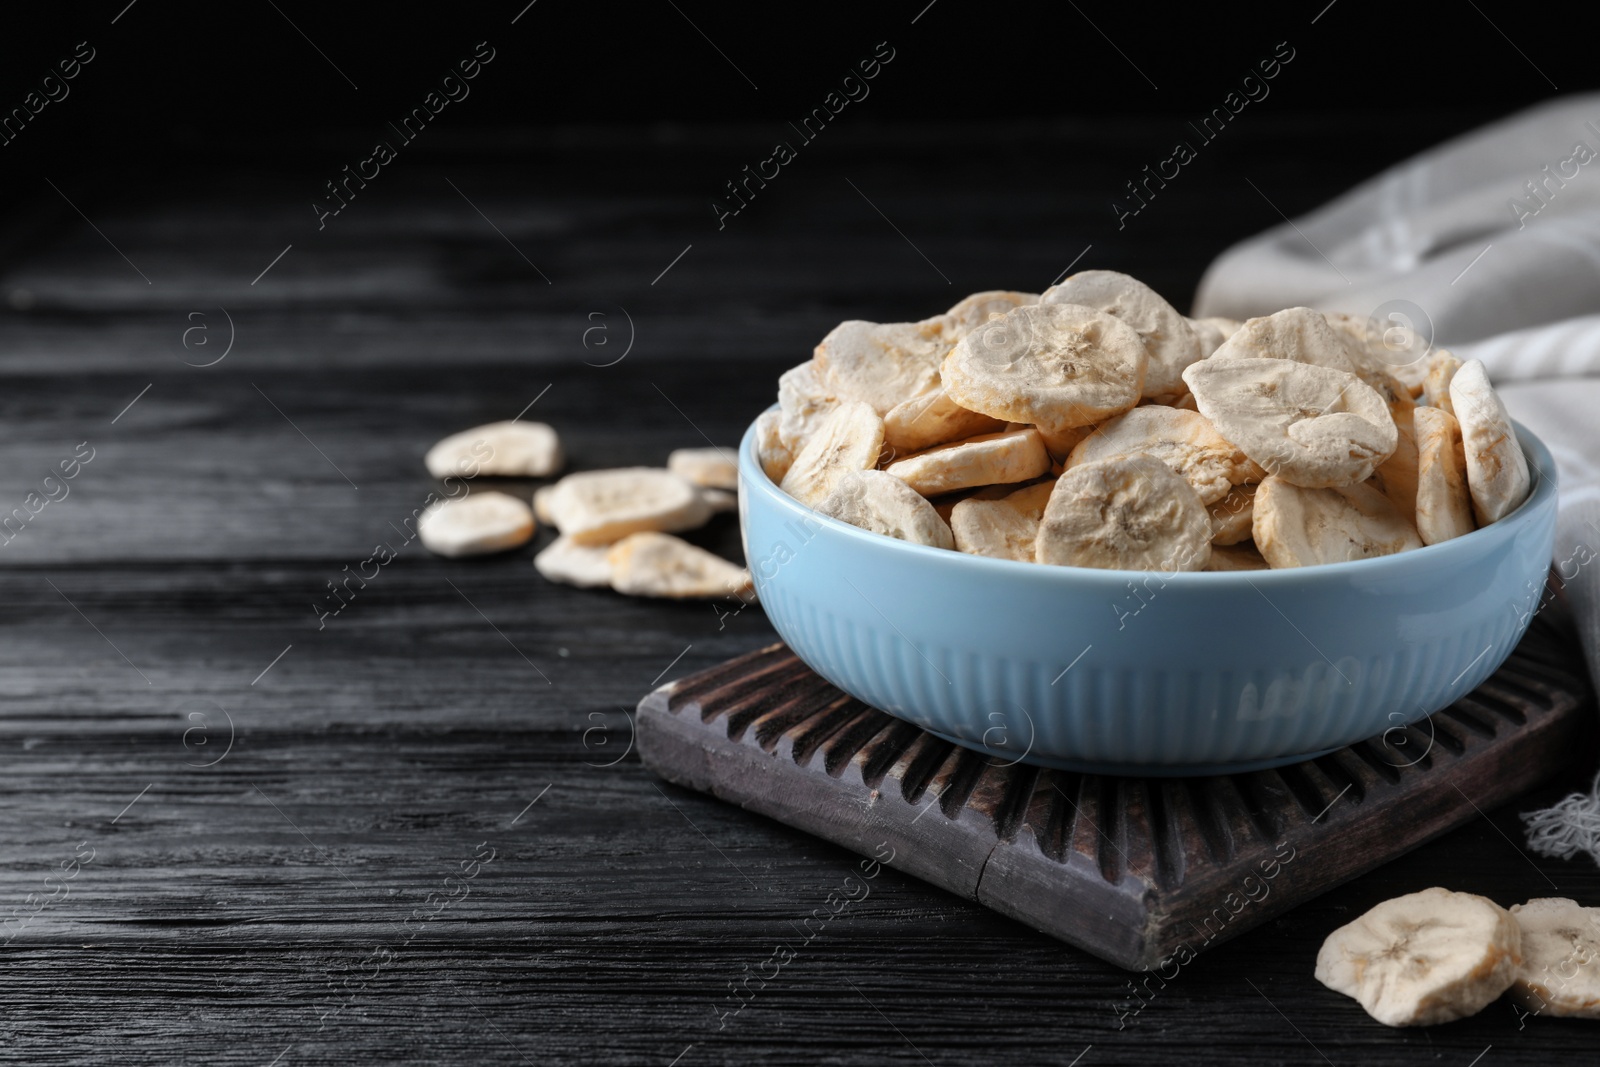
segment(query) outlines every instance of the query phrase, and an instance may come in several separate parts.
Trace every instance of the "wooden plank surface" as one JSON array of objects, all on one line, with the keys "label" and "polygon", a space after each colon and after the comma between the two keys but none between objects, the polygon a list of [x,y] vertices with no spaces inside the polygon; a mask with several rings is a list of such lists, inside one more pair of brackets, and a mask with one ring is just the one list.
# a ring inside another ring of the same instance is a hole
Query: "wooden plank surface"
[{"label": "wooden plank surface", "polygon": [[[1438,883],[1509,902],[1548,893],[1600,900],[1595,866],[1529,858],[1515,815],[1582,783],[1577,773],[1199,959],[1139,1010],[1125,973],[980,908],[888,870],[732,1020],[730,985],[761,966],[861,860],[847,851],[653,779],[627,750],[630,707],[653,686],[774,640],[756,609],[721,623],[708,605],[660,605],[542,583],[524,552],[451,564],[409,547],[323,629],[312,604],[421,503],[431,485],[417,461],[439,434],[516,412],[548,386],[532,412],[562,429],[578,467],[660,462],[671,447],[731,441],[826,328],[843,317],[923,316],[980,287],[1046,285],[1091,243],[1085,265],[1134,269],[1185,302],[1204,264],[1231,239],[1278,221],[1240,174],[1298,213],[1383,163],[1320,150],[1360,131],[1261,118],[1122,233],[1105,207],[1126,160],[1169,136],[1162,123],[1046,124],[984,139],[977,127],[841,128],[750,212],[719,233],[703,203],[765,131],[733,127],[686,144],[652,134],[437,141],[319,235],[303,202],[319,171],[289,151],[248,167],[58,178],[118,251],[60,205],[0,266],[0,513],[20,505],[50,464],[87,440],[96,453],[62,498],[0,550],[0,919],[18,909],[1,951],[0,1059],[22,1063],[673,1063],[1258,1063],[1471,1064],[1558,1062],[1593,1049],[1594,1031],[1577,1022],[1517,1019],[1507,1006],[1428,1033],[1385,1031],[1310,977],[1315,948],[1330,929],[1386,896]],[[581,344],[591,311],[632,315],[637,343],[623,362]],[[236,347],[210,368],[180,341],[194,311],[215,331],[223,308],[236,317]],[[735,553],[733,522],[721,519],[704,543]],[[506,239],[449,188],[466,190]]]}]

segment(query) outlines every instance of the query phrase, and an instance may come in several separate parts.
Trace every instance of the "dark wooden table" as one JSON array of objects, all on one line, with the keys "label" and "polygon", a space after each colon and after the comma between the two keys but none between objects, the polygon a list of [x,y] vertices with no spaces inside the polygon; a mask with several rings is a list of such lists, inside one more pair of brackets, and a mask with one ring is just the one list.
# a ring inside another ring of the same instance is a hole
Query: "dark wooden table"
[{"label": "dark wooden table", "polygon": [[[771,131],[671,127],[437,139],[400,161],[320,233],[310,209],[325,154],[366,134],[264,149],[259,161],[221,168],[55,175],[0,233],[0,516],[21,507],[29,521],[0,550],[0,918],[15,913],[0,951],[0,1060],[22,1063],[817,1063],[1551,1064],[1591,1057],[1600,1031],[1578,1022],[1518,1019],[1504,1002],[1468,1021],[1424,1031],[1387,1031],[1312,979],[1314,951],[1328,931],[1385,897],[1439,883],[1511,903],[1550,893],[1600,901],[1595,865],[1538,860],[1521,851],[1517,813],[1583,783],[1592,755],[1537,797],[1497,812],[1200,959],[1122,1028],[1130,975],[891,870],[724,1028],[730,985],[758,964],[858,861],[844,850],[655,780],[630,751],[628,709],[655,684],[773,640],[758,609],[720,621],[711,605],[655,603],[545,584],[531,568],[532,548],[483,561],[444,562],[409,544],[337,615],[318,620],[330,583],[391,542],[430,489],[421,454],[444,433],[525,410],[561,430],[576,468],[662,462],[672,447],[731,442],[773,394],[775,378],[839,319],[922,317],[981,287],[1043,288],[1075,262],[1136,271],[1184,305],[1206,261],[1232,240],[1310,207],[1386,162],[1466,124],[1463,116],[1416,117],[1399,141],[1352,160],[1324,147],[1359,140],[1359,123],[1309,125],[1261,115],[1119,231],[1108,201],[1173,133],[1163,122],[833,129],[720,232],[708,204]],[[28,515],[28,494],[83,441],[94,453],[62,497]],[[725,516],[701,541],[736,554],[735,522]]]}]

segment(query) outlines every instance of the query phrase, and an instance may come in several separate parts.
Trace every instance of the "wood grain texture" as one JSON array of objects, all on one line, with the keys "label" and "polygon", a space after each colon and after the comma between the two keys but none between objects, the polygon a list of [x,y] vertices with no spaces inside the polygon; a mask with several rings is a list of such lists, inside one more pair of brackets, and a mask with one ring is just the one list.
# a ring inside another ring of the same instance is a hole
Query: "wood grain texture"
[{"label": "wood grain texture", "polygon": [[1543,617],[1495,675],[1455,705],[1424,720],[1301,763],[1253,773],[1183,779],[1116,777],[1059,771],[990,758],[897,720],[833,687],[780,643],[662,686],[639,702],[639,751],[645,765],[667,779],[834,841],[1133,971],[1157,971],[1157,982],[1195,957],[1478,816],[1474,804],[1492,808],[1556,774],[1575,756],[1594,709],[1581,662],[1570,659],[1571,641]]},{"label": "wood grain texture", "polygon": [[[1566,1020],[1518,1020],[1505,1006],[1429,1032],[1388,1032],[1310,977],[1315,949],[1329,930],[1385,897],[1439,883],[1511,903],[1547,893],[1600,901],[1600,870],[1523,854],[1516,815],[1587,781],[1580,771],[1275,920],[1188,966],[1139,1011],[1125,971],[889,869],[720,1030],[732,992],[860,862],[847,850],[656,780],[628,749],[630,708],[654,686],[771,643],[774,633],[756,608],[720,624],[709,604],[659,604],[544,584],[525,551],[451,564],[409,547],[321,630],[312,602],[434,489],[418,461],[438,436],[522,409],[559,427],[578,467],[661,462],[672,447],[730,442],[825,330],[844,317],[920,317],[977,288],[1045,286],[1091,243],[1084,266],[1128,268],[1185,303],[1205,263],[1233,239],[1281,220],[1240,175],[1294,215],[1384,163],[1325,148],[1368,136],[1354,124],[1299,125],[1266,117],[1239,128],[1120,233],[1106,201],[1172,133],[1172,124],[838,128],[721,233],[705,203],[771,133],[756,127],[440,139],[404,161],[322,234],[306,207],[338,138],[275,146],[250,165],[217,170],[183,158],[166,173],[53,176],[153,285],[58,200],[0,262],[0,511],[18,507],[48,465],[87,439],[97,457],[0,555],[0,918],[44,905],[0,946],[0,1061],[20,1063],[438,1063],[709,1064],[1208,1063],[1471,1064],[1568,1062],[1593,1050],[1594,1029]],[[216,330],[222,307],[235,317],[238,341],[225,361],[203,370],[179,362],[192,311]],[[621,364],[581,345],[591,310],[632,315],[638,340]],[[703,532],[704,544],[735,555],[737,532],[726,517]],[[949,284],[846,183],[852,181],[949,277]],[[516,249],[450,190],[466,191]]]}]

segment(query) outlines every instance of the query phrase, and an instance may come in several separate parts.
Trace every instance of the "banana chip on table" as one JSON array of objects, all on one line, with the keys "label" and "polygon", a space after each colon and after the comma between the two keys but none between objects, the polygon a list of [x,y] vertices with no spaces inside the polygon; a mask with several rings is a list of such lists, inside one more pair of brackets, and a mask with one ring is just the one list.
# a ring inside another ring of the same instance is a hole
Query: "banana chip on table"
[{"label": "banana chip on table", "polygon": [[1273,569],[1324,564],[1388,555],[1424,546],[1415,529],[1383,494],[1366,483],[1315,489],[1302,488],[1274,475],[1261,482],[1254,498],[1252,532],[1256,546]]},{"label": "banana chip on table", "polygon": [[754,593],[749,571],[670,534],[653,532],[631,534],[612,545],[607,552],[607,561],[611,569],[611,585],[616,591],[630,595],[680,599],[712,598],[727,595],[749,598]]},{"label": "banana chip on table", "polygon": [[608,557],[610,545],[590,546],[577,544],[568,537],[558,537],[535,556],[534,566],[542,576],[551,581],[583,588],[603,588],[611,586],[612,569]]},{"label": "banana chip on table", "polygon": [[481,491],[459,499],[442,500],[430,506],[418,519],[417,533],[424,547],[435,554],[447,557],[461,557],[489,554],[519,547],[531,539],[535,531],[535,518],[529,506],[521,500],[504,493]]},{"label": "banana chip on table", "polygon": [[1383,902],[1354,921],[1330,933],[1317,956],[1315,977],[1329,988],[1355,998],[1376,1021],[1395,1027],[1442,1023],[1471,1016],[1509,989],[1521,969],[1522,936],[1516,918],[1493,902],[1481,896],[1432,888]]},{"label": "banana chip on table", "polygon": [[1415,516],[1418,533],[1424,544],[1431,545],[1472,532],[1476,527],[1470,493],[1468,489],[1466,464],[1459,424],[1452,414],[1439,408],[1419,406],[1414,409],[1414,432],[1418,454],[1415,502]]},{"label": "banana chip on table", "polygon": [[1351,372],[1281,358],[1214,358],[1192,365],[1185,373],[1200,412],[1210,420],[1218,432],[1271,474],[1307,488],[1339,486],[1366,480],[1395,451],[1399,441],[1397,428],[1383,397]]},{"label": "banana chip on table", "polygon": [[1522,962],[1511,990],[1513,997],[1539,1014],[1564,1017],[1600,1018],[1600,908],[1584,907],[1568,898],[1539,898],[1509,909],[1520,930]]},{"label": "banana chip on table", "polygon": [[1068,468],[1087,462],[1143,453],[1162,460],[1193,487],[1204,504],[1211,505],[1226,497],[1236,484],[1259,481],[1266,472],[1217,431],[1204,414],[1163,406],[1141,406],[1110,420],[1074,448],[1067,461]]},{"label": "banana chip on table", "polygon": [[986,499],[978,495],[956,502],[949,520],[956,550],[966,553],[1025,562],[1034,562],[1038,530],[1049,498],[1055,487],[1054,482],[1044,482],[1021,489],[997,499]]},{"label": "banana chip on table", "polygon": [[487,424],[446,437],[434,445],[425,456],[425,465],[431,476],[441,479],[451,475],[465,476],[544,477],[558,472],[564,462],[564,452],[556,432],[547,424],[511,420]]},{"label": "banana chip on table", "polygon": [[1022,430],[987,434],[937,447],[891,462],[886,471],[925,496],[934,496],[970,487],[1027,481],[1049,472],[1050,458],[1039,433],[1030,427]]},{"label": "banana chip on table", "polygon": [[961,406],[1005,421],[1031,424],[1047,435],[1090,425],[1134,407],[1141,397],[1147,359],[1144,341],[1134,329],[1109,314],[1069,303],[1023,306],[988,322],[960,341],[945,358],[940,375],[951,399]]},{"label": "banana chip on table", "polygon": [[679,448],[670,453],[667,462],[667,469],[695,485],[711,489],[736,490],[738,485],[738,471],[735,448],[730,447]]},{"label": "banana chip on table", "polygon": [[576,544],[603,546],[638,531],[672,532],[698,528],[709,520],[712,510],[695,486],[664,469],[639,467],[581,472],[567,476],[555,485],[545,501],[553,525]]},{"label": "banana chip on table", "polygon": [[955,546],[950,528],[928,500],[892,474],[877,469],[848,472],[838,480],[829,495],[815,506],[819,513],[870,531],[913,543],[953,550]]},{"label": "banana chip on table", "polygon": [[838,479],[848,472],[869,469],[876,466],[884,444],[884,422],[866,402],[849,401],[840,404],[820,426],[797,456],[782,480],[780,488],[802,503],[813,507],[830,493]]},{"label": "banana chip on table", "polygon": [[1068,469],[1055,483],[1038,530],[1035,559],[1039,563],[1101,568],[1171,572],[1204,570],[1211,556],[1211,517],[1190,484],[1159,460],[1143,454],[1082,464]]},{"label": "banana chip on table", "polygon": [[1527,496],[1532,485],[1529,467],[1504,405],[1489,383],[1484,365],[1478,360],[1471,360],[1461,366],[1451,378],[1449,390],[1453,412],[1460,426],[1469,488],[1479,525],[1489,525],[1511,513]]},{"label": "banana chip on table", "polygon": [[1067,304],[1089,307],[1109,314],[1134,328],[1146,347],[1147,363],[1141,394],[1147,398],[1175,398],[1188,391],[1181,376],[1184,369],[1204,357],[1201,342],[1187,319],[1151,288],[1133,277],[1115,271],[1091,270],[1072,275],[1043,294],[1040,302],[1044,304]]}]

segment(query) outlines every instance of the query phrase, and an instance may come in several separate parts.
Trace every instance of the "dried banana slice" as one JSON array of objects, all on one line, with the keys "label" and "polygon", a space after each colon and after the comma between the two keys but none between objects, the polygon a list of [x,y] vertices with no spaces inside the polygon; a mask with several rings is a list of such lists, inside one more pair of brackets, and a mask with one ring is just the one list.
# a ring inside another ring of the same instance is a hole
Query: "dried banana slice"
[{"label": "dried banana slice", "polygon": [[814,360],[823,374],[823,381],[839,397],[868,403],[880,417],[908,398],[932,391],[939,385],[939,365],[951,346],[944,340],[937,326],[921,323],[874,323],[853,319],[838,325],[815,347]]},{"label": "dried banana slice", "polygon": [[439,501],[425,510],[418,520],[417,533],[424,547],[435,554],[447,557],[467,557],[498,552],[522,546],[531,539],[535,530],[535,518],[528,504],[505,493],[481,491],[459,499]]},{"label": "dried banana slice", "polygon": [[1470,492],[1479,525],[1488,525],[1504,517],[1524,501],[1530,490],[1531,478],[1528,464],[1503,403],[1490,384],[1483,363],[1478,360],[1469,360],[1452,377],[1449,390],[1454,414],[1460,425]]},{"label": "dried banana slice", "polygon": [[556,432],[547,424],[513,420],[487,424],[449,436],[435,444],[425,456],[425,465],[431,476],[441,479],[450,475],[465,476],[545,477],[556,473],[564,463],[564,453]]},{"label": "dried banana slice", "polygon": [[712,510],[694,486],[664,469],[638,467],[581,472],[565,477],[554,486],[547,503],[555,525],[563,535],[580,545],[605,545],[638,531],[678,531],[696,528],[707,523]]},{"label": "dried banana slice", "polygon": [[716,447],[677,449],[670,453],[667,462],[667,469],[695,485],[707,488],[734,490],[738,485],[738,471],[735,449]]},{"label": "dried banana slice", "polygon": [[749,571],[670,534],[655,532],[643,532],[630,535],[611,546],[606,555],[612,571],[611,584],[616,591],[630,595],[682,599],[707,598],[732,595],[747,599],[753,589]]},{"label": "dried banana slice", "polygon": [[840,398],[831,386],[825,382],[822,368],[814,359],[792,368],[780,376],[778,397],[780,408],[778,439],[791,455],[797,455],[820,426],[840,403]]},{"label": "dried banana slice", "polygon": [[1426,404],[1454,414],[1450,392],[1450,385],[1456,372],[1461,368],[1462,362],[1447,350],[1442,349],[1435,352],[1429,362],[1426,376],[1423,385],[1423,396]]},{"label": "dried banana slice", "polygon": [[1516,919],[1492,901],[1477,895],[1432,888],[1386,901],[1329,935],[1318,954],[1315,977],[1329,988],[1355,998],[1372,1017],[1388,1026],[1432,1025],[1470,1016],[1495,1000],[1511,986],[1520,965],[1521,936]]},{"label": "dried banana slice", "polygon": [[848,401],[841,404],[822,424],[800,452],[782,480],[780,488],[805,505],[813,507],[829,494],[840,477],[846,472],[874,468],[883,449],[884,433],[883,421],[868,404],[858,401]]},{"label": "dried banana slice", "polygon": [[1397,433],[1397,443],[1394,452],[1375,469],[1373,483],[1408,521],[1415,521],[1418,479],[1418,447],[1414,427],[1414,412],[1417,406],[1403,385],[1386,375],[1371,384],[1388,405]]},{"label": "dried banana slice", "polygon": [[1048,500],[1055,487],[1053,482],[1044,482],[1011,493],[997,500],[988,500],[975,496],[956,502],[949,521],[956,549],[966,553],[1023,562],[1034,562],[1037,533]]},{"label": "dried banana slice", "polygon": [[532,509],[538,523],[560,529],[550,508],[550,501],[556,486],[552,484],[536,489],[532,496]]},{"label": "dried banana slice", "polygon": [[1511,990],[1513,997],[1538,1013],[1562,1017],[1600,1018],[1600,908],[1584,907],[1568,898],[1539,898],[1509,909],[1520,930],[1522,962]]},{"label": "dried banana slice", "polygon": [[926,321],[936,324],[943,339],[951,346],[996,316],[1004,314],[1018,307],[1040,303],[1040,294],[996,290],[973,293],[960,301],[941,316]]},{"label": "dried banana slice", "polygon": [[1038,431],[1029,429],[986,434],[930,449],[895,461],[886,468],[887,473],[899,479],[923,496],[933,496],[965,488],[1026,481],[1047,473],[1050,468],[1050,458]]},{"label": "dried banana slice", "polygon": [[734,491],[711,488],[700,488],[699,493],[714,515],[737,511],[738,505],[738,494]]},{"label": "dried banana slice", "polygon": [[1225,341],[1244,324],[1236,320],[1219,317],[1209,317],[1201,319],[1187,319],[1188,323],[1200,342],[1202,358],[1207,358],[1217,350]]},{"label": "dried banana slice", "polygon": [[1095,423],[1134,407],[1140,398],[1147,359],[1144,342],[1133,328],[1110,315],[1076,304],[1044,304],[1021,307],[985,324],[957,344],[941,365],[944,386],[951,399],[961,406],[1006,421],[1028,423],[1051,435]]},{"label": "dried banana slice", "polygon": [[1185,373],[1200,412],[1210,419],[1217,431],[1270,473],[1310,489],[1362,482],[1395,451],[1399,441],[1395,423],[1382,397],[1352,373],[1282,358],[1214,358],[1192,365]]},{"label": "dried banana slice", "polygon": [[1371,558],[1423,547],[1416,531],[1381,492],[1365,484],[1308,490],[1273,475],[1261,483],[1254,499],[1252,533],[1256,545],[1273,569],[1313,565]]},{"label": "dried banana slice", "polygon": [[1356,367],[1356,373],[1372,385],[1376,376],[1391,377],[1401,382],[1408,396],[1414,397],[1420,393],[1428,362],[1429,341],[1410,327],[1394,323],[1384,326],[1374,320],[1339,312],[1325,312],[1324,317],[1346,343],[1348,353]]},{"label": "dried banana slice", "polygon": [[1002,430],[1006,425],[999,420],[964,408],[950,399],[946,391],[941,387],[931,392],[901,402],[884,415],[885,443],[902,455],[960,439]]},{"label": "dried banana slice", "polygon": [[1252,535],[1254,499],[1258,485],[1254,484],[1236,485],[1220,500],[1210,505],[1208,509],[1212,522],[1212,542],[1214,546],[1229,546],[1248,540]]},{"label": "dried banana slice", "polygon": [[756,436],[755,441],[759,459],[764,473],[775,484],[780,483],[793,463],[794,455],[781,437],[780,424],[783,416],[780,412],[768,410],[756,419]]},{"label": "dried banana slice", "polygon": [[955,549],[951,529],[926,499],[890,473],[877,470],[850,471],[838,479],[831,493],[816,506],[817,512],[869,531],[917,544],[946,549]]},{"label": "dried banana slice", "polygon": [[1211,523],[1208,513],[1189,483],[1159,460],[1143,454],[1082,464],[1069,469],[1056,481],[1039,528],[1035,557],[1038,563],[1127,570],[1196,571],[1204,569],[1211,555]]},{"label": "dried banana slice", "polygon": [[1269,569],[1269,564],[1252,543],[1246,542],[1240,544],[1221,546],[1214,543],[1206,571],[1244,571]]},{"label": "dried banana slice", "polygon": [[1185,368],[1203,357],[1201,342],[1187,319],[1151,288],[1133,277],[1115,271],[1091,270],[1074,274],[1047,290],[1041,297],[1041,303],[1079,305],[1102,311],[1133,327],[1143,340],[1148,360],[1141,394],[1148,398],[1175,397],[1186,391],[1181,375]]},{"label": "dried banana slice", "polygon": [[1261,480],[1265,475],[1263,469],[1217,432],[1205,415],[1164,406],[1141,406],[1110,420],[1074,448],[1067,461],[1068,468],[1084,463],[1143,453],[1163,461],[1195,489],[1203,504],[1212,505],[1227,495],[1234,485]]},{"label": "dried banana slice", "polygon": [[1256,358],[1274,358],[1354,373],[1356,368],[1345,340],[1330,325],[1322,313],[1306,307],[1296,307],[1248,320],[1211,355],[1210,360],[1222,360]]},{"label": "dried banana slice", "polygon": [[1435,407],[1417,406],[1414,411],[1414,433],[1418,458],[1415,497],[1415,520],[1419,535],[1424,544],[1430,545],[1472,532],[1476,527],[1468,484],[1463,445],[1458,421],[1449,412]]},{"label": "dried banana slice", "polygon": [[558,537],[535,556],[534,566],[542,576],[551,581],[583,588],[602,588],[611,586],[612,569],[608,559],[609,546],[586,546],[577,544],[567,537]]}]

